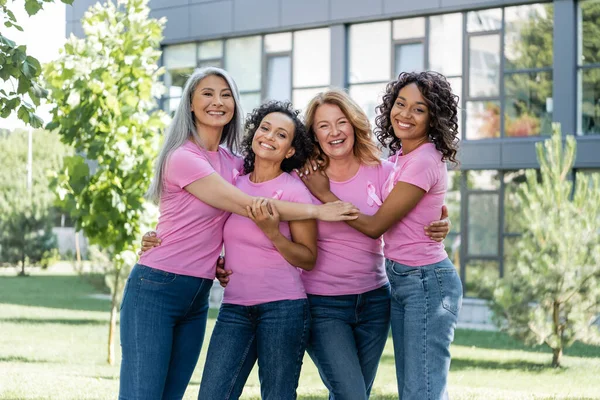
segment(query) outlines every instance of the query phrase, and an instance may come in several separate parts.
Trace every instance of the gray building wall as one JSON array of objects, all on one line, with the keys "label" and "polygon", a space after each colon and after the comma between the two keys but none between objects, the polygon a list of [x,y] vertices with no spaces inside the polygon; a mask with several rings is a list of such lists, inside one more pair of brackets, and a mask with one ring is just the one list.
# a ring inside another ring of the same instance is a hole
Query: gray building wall
[{"label": "gray building wall", "polygon": [[[166,17],[168,21],[165,30],[164,45],[203,40],[326,26],[331,26],[331,85],[343,87],[347,85],[347,69],[346,24],[357,22],[411,16],[436,14],[539,2],[528,0],[424,0],[416,1],[394,0],[150,0],[151,17]],[[576,133],[577,78],[577,5],[575,0],[554,0],[555,13],[554,34],[553,97],[553,120],[562,124],[563,133],[568,134]],[[498,169],[502,170],[537,167],[534,144],[544,138],[500,138],[496,139],[462,141],[460,156],[462,169]],[[600,136],[578,137],[577,168],[600,168]],[[92,0],[79,0],[74,2],[72,7],[67,7],[67,34],[83,35],[80,21],[86,9],[98,1]]]}]

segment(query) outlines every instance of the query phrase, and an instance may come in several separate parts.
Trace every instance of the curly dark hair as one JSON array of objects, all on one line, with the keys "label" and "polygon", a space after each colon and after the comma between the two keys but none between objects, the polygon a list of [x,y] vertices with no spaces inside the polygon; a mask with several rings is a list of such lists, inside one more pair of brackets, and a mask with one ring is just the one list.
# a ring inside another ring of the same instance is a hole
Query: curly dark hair
[{"label": "curly dark hair", "polygon": [[254,170],[255,160],[255,154],[252,148],[252,144],[255,133],[264,118],[269,114],[278,112],[286,115],[292,119],[294,123],[294,134],[292,142],[292,146],[295,150],[294,155],[289,158],[284,159],[281,163],[281,169],[285,172],[290,172],[295,169],[302,167],[312,153],[313,149],[313,144],[305,126],[299,117],[300,110],[294,109],[291,102],[274,101],[270,101],[254,109],[248,116],[246,120],[245,127],[246,134],[241,145],[244,158],[244,173],[249,174]]},{"label": "curly dark hair", "polygon": [[388,147],[391,155],[395,154],[402,146],[401,140],[395,136],[390,115],[401,89],[414,82],[419,89],[428,106],[430,118],[430,124],[428,131],[429,139],[442,154],[442,160],[458,164],[456,157],[459,139],[458,124],[458,96],[453,94],[450,84],[444,75],[431,71],[423,72],[402,72],[397,79],[388,84],[381,104],[376,107],[378,114],[375,120],[375,133],[379,141],[384,147]]}]

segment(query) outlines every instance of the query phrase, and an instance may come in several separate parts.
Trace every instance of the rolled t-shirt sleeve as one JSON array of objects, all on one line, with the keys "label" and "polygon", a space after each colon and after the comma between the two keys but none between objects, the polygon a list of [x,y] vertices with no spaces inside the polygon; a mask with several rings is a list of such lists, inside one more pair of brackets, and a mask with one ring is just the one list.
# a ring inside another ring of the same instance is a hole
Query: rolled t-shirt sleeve
[{"label": "rolled t-shirt sleeve", "polygon": [[166,163],[165,172],[165,179],[169,182],[183,189],[186,186],[197,180],[216,172],[209,161],[205,157],[199,153],[192,152],[185,148],[179,148],[173,152]]},{"label": "rolled t-shirt sleeve", "polygon": [[403,182],[411,184],[420,188],[427,192],[439,181],[439,162],[433,157],[428,155],[424,157],[416,157],[406,162],[401,171],[396,181],[396,182]]}]

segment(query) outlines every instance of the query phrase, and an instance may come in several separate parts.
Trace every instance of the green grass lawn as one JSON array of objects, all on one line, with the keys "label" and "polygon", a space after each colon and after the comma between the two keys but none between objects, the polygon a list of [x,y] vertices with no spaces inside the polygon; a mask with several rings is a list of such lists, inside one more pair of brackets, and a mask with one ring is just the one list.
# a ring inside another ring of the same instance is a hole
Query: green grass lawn
[{"label": "green grass lawn", "polygon": [[[0,399],[50,399],[71,400],[117,398],[119,373],[118,365],[110,366],[105,363],[108,326],[108,301],[91,298],[90,294],[99,293],[92,284],[71,273],[37,272],[28,277],[14,277],[11,271],[0,272]],[[451,399],[600,399],[600,347],[577,344],[566,351],[563,369],[550,369],[551,354],[543,348],[530,349],[500,333],[458,330],[452,350],[453,358],[450,377]],[[397,399],[392,345],[390,338],[383,355],[373,392],[373,399]],[[311,360],[306,356],[298,390],[300,399],[327,399],[326,391]],[[185,399],[196,399],[206,350],[206,345],[187,391]],[[247,399],[259,398],[258,378],[255,370],[250,377],[242,398]],[[205,343],[207,345],[217,311],[211,313]]]}]

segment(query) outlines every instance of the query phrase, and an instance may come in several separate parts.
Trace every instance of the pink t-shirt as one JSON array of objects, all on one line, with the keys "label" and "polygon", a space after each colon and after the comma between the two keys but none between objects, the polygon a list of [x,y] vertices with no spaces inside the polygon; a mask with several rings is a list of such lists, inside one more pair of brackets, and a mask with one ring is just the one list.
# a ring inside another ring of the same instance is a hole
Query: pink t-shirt
[{"label": "pink t-shirt", "polygon": [[173,273],[209,279],[215,279],[216,263],[222,249],[222,238],[223,226],[229,213],[207,205],[185,190],[184,187],[197,180],[216,172],[231,184],[242,168],[242,160],[221,146],[218,151],[212,152],[200,149],[193,142],[189,141],[172,153],[165,164],[164,175],[164,187],[159,206],[160,215],[156,231],[162,241],[161,245],[146,252],[140,257],[139,263],[154,268]]},{"label": "pink t-shirt", "polygon": [[435,242],[425,235],[423,227],[428,225],[432,222],[439,220],[447,187],[447,170],[445,162],[441,161],[442,156],[433,143],[426,143],[406,155],[396,154],[388,159],[395,163],[395,169],[388,182],[384,191],[384,199],[388,197],[397,182],[405,182],[417,186],[426,192],[424,196],[415,207],[406,216],[391,227],[384,235],[384,253],[387,258],[402,264],[410,266],[422,266],[439,262],[447,258],[443,243]]},{"label": "pink t-shirt", "polygon": [[[282,300],[294,300],[307,298],[300,277],[300,269],[288,263],[262,231],[251,219],[233,214],[225,224],[223,235],[225,247],[227,269],[231,269],[233,273],[224,292],[223,303],[247,306]],[[237,179],[236,186],[241,190],[250,195],[301,203],[311,203],[311,196],[304,184],[285,172],[275,179],[257,184],[250,181],[249,175],[241,176]],[[289,224],[285,222],[280,222],[280,231],[286,238],[291,239]]]},{"label": "pink t-shirt", "polygon": [[[315,268],[311,271],[302,271],[302,278],[306,292],[310,294],[333,296],[351,294],[360,294],[383,286],[387,281],[384,263],[382,238],[372,239],[349,226],[343,222],[326,222],[318,221],[318,256]],[[372,215],[376,213],[382,203],[382,190],[393,169],[393,164],[387,161],[382,161],[381,165],[373,166],[361,165],[355,176],[344,182],[330,181],[331,192],[344,201],[350,202],[360,209],[362,213]],[[313,198],[314,204],[321,204],[317,199]]]}]

